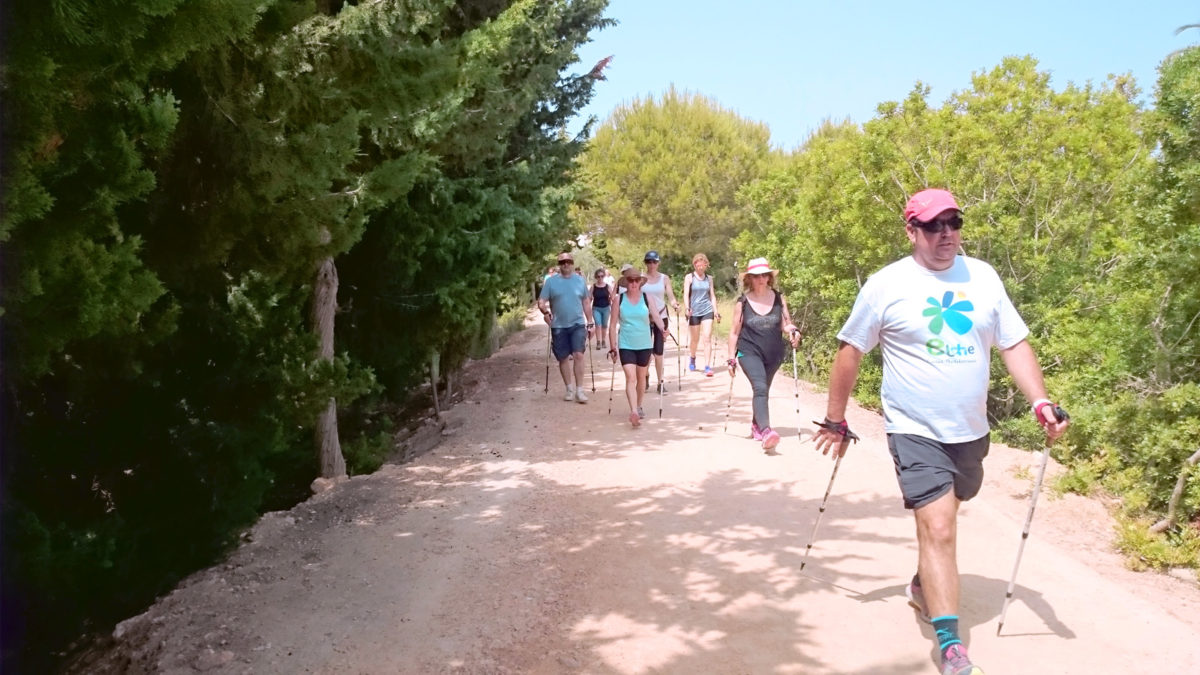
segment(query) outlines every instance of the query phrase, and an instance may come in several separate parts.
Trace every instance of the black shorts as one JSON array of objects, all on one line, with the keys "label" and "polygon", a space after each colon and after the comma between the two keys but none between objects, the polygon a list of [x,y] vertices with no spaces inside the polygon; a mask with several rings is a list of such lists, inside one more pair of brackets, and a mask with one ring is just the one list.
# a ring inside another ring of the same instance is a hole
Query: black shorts
[{"label": "black shorts", "polygon": [[639,367],[647,367],[649,363],[651,355],[651,349],[632,350],[630,349],[619,349],[619,356],[621,365],[635,365]]},{"label": "black shorts", "polygon": [[957,498],[962,501],[970,500],[979,492],[984,475],[982,463],[989,451],[990,435],[960,443],[944,443],[936,440],[909,434],[888,434],[888,446],[893,458],[906,509],[920,508],[944,496],[952,487]]},{"label": "black shorts", "polygon": [[693,315],[689,317],[688,322],[689,326],[698,326],[704,321],[710,321],[714,319],[714,313],[710,312],[703,315]]},{"label": "black shorts", "polygon": [[[653,345],[652,350],[654,354],[660,356],[664,354],[665,340],[665,336],[652,321],[650,326],[653,340]],[[662,321],[664,328],[669,328],[668,317],[662,317]]]}]

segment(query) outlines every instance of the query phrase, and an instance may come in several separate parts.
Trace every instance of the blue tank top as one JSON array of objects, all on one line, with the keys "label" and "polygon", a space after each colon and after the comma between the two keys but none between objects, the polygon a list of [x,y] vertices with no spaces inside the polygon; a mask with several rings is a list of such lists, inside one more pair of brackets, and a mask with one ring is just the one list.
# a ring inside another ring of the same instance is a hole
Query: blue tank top
[{"label": "blue tank top", "polygon": [[640,350],[651,349],[653,344],[650,328],[650,323],[648,301],[644,292],[638,304],[630,304],[627,294],[620,294],[620,319],[618,339],[618,349]]},{"label": "blue tank top", "polygon": [[691,282],[690,293],[689,297],[690,301],[690,308],[692,316],[704,316],[715,312],[710,297],[710,290],[712,287],[712,281],[711,277],[707,275],[702,279],[697,278],[693,273],[690,278]]}]

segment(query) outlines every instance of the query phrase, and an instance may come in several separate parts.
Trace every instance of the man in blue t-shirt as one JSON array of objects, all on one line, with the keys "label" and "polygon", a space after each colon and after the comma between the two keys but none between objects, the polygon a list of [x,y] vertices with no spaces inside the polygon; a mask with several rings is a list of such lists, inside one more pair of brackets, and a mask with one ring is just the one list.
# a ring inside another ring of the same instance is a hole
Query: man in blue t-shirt
[{"label": "man in blue t-shirt", "polygon": [[882,399],[888,443],[906,508],[914,511],[918,548],[917,572],[906,590],[910,602],[934,628],[944,675],[982,675],[982,671],[972,664],[958,633],[959,579],[956,558],[957,515],[960,503],[977,495],[983,480],[983,459],[988,454],[989,430],[986,405],[992,348],[996,348],[1019,390],[1032,404],[1032,412],[1051,440],[1063,434],[1069,422],[1057,419],[1054,404],[1049,401],[1037,358],[1027,339],[1029,331],[1010,300],[997,272],[985,262],[961,254],[963,215],[951,192],[930,188],[914,194],[904,210],[905,231],[913,253],[873,274],[861,288],[851,314],[838,335],[840,344],[831,372],[826,418],[814,438],[818,450],[844,455],[850,434],[844,415],[863,355],[879,345],[883,360]]},{"label": "man in blue t-shirt", "polygon": [[588,400],[584,392],[583,380],[584,361],[583,354],[594,327],[590,293],[585,278],[574,273],[572,256],[568,251],[558,255],[558,274],[547,278],[538,299],[538,306],[551,330],[552,350],[558,363],[566,389],[564,400],[584,403]]}]

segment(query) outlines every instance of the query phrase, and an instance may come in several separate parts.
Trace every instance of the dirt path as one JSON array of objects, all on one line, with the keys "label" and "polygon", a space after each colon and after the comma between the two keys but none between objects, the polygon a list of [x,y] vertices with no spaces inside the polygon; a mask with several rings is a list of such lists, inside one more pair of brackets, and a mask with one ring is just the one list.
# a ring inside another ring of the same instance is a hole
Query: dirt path
[{"label": "dirt path", "polygon": [[[121,625],[115,647],[89,672],[373,673],[936,673],[931,632],[906,605],[902,590],[916,564],[911,517],[901,508],[879,416],[856,408],[849,419],[863,439],[843,463],[804,574],[797,572],[833,465],[798,441],[792,380],[779,376],[772,397],[772,418],[785,437],[778,456],[767,456],[747,437],[749,386],[739,378],[729,434],[721,433],[729,378],[685,374],[682,393],[675,390],[675,354],[668,351],[670,389],[660,421],[657,397],[647,396],[648,423],[633,431],[619,393],[608,416],[609,369],[596,353],[597,390],[588,405],[564,402],[557,372],[543,395],[545,326],[534,324],[489,360],[471,364],[466,379],[479,384],[450,414],[456,429],[439,448],[413,461],[348,481],[284,513],[268,514],[226,563],[195,575],[146,613]],[[961,510],[959,563],[963,578],[962,626],[973,657],[990,674],[1183,672],[1200,662],[1200,592],[1196,585],[1160,575],[1128,573],[1108,548],[1112,528],[1102,506],[1091,500],[1042,496],[1002,638],[995,629],[1027,504],[1029,482],[1014,475],[1036,460],[1025,453],[994,445],[982,495]],[[824,412],[824,398],[805,385],[798,400],[804,425]]]}]

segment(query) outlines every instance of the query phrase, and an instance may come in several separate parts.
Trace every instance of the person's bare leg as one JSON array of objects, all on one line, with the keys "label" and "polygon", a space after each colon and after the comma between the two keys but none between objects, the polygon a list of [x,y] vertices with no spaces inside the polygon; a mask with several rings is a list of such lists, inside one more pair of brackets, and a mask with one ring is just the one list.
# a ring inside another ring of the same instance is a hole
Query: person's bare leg
[{"label": "person's bare leg", "polygon": [[584,380],[584,357],[583,353],[576,353],[573,355],[574,367],[574,376],[577,387],[581,387]]},{"label": "person's bare leg", "polygon": [[625,391],[631,414],[636,412],[637,407],[640,403],[641,393],[641,388],[639,384],[642,374],[635,364],[623,364],[622,368],[625,374]]},{"label": "person's bare leg", "polygon": [[564,382],[567,387],[571,387],[572,385],[571,375],[572,371],[572,359],[569,357],[561,361],[559,361],[560,373]]},{"label": "person's bare leg", "polygon": [[931,617],[957,615],[959,599],[959,578],[956,559],[956,517],[960,502],[951,490],[933,502],[913,510],[916,524],[919,554],[918,561],[918,574],[926,604],[926,610]]},{"label": "person's bare leg", "polygon": [[663,381],[664,359],[663,355],[654,354],[654,359],[655,365],[658,381],[660,384]]},{"label": "person's bare leg", "polygon": [[[636,369],[637,382],[641,382],[648,378],[648,366],[638,366]],[[639,386],[634,388],[636,389],[636,405],[639,409],[643,404],[644,388]]]},{"label": "person's bare leg", "polygon": [[706,367],[712,367],[712,340],[711,340],[713,321],[711,319],[701,322],[701,339],[704,346],[705,355],[704,362]]},{"label": "person's bare leg", "polygon": [[700,338],[701,334],[701,325],[689,325],[689,357],[693,360],[695,360],[698,352],[697,347],[697,342]]}]

